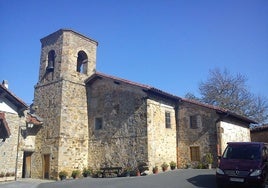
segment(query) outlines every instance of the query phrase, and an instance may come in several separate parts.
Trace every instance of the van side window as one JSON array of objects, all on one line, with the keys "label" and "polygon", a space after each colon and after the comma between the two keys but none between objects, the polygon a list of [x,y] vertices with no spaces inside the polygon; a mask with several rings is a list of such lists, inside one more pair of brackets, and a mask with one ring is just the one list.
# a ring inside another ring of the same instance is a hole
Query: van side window
[{"label": "van side window", "polygon": [[265,160],[267,160],[268,155],[268,151],[266,147],[264,147],[262,151],[262,158]]}]

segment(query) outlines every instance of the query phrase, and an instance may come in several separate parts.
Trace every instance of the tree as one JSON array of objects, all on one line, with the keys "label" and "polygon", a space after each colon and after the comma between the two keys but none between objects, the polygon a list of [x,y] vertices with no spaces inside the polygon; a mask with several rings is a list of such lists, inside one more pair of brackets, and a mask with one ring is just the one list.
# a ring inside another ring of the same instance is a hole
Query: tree
[{"label": "tree", "polygon": [[[210,70],[209,74],[209,78],[205,82],[201,82],[199,86],[199,91],[201,95],[200,101],[209,104],[224,108],[240,115],[245,116],[259,123],[263,123],[268,120],[268,103],[266,97],[256,96],[249,91],[246,85],[247,78],[240,74],[234,75],[230,74],[228,70],[221,71],[218,69],[213,69],[215,70]],[[188,94],[192,98],[195,97]]]}]

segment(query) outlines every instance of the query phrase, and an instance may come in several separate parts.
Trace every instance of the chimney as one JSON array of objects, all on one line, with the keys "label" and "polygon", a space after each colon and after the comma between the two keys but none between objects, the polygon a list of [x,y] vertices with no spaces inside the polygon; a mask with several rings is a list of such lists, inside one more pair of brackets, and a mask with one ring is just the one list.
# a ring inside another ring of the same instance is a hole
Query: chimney
[{"label": "chimney", "polygon": [[3,80],[2,83],[3,86],[8,89],[8,81],[7,80]]}]

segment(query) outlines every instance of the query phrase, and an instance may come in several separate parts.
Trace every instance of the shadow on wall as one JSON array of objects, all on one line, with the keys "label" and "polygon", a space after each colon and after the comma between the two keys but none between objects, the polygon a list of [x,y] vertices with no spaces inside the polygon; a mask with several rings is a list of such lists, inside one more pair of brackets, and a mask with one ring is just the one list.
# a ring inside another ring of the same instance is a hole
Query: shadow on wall
[{"label": "shadow on wall", "polygon": [[200,175],[187,179],[187,181],[197,187],[204,188],[214,188],[218,187],[216,185],[216,179],[214,174],[206,174],[204,175]]}]

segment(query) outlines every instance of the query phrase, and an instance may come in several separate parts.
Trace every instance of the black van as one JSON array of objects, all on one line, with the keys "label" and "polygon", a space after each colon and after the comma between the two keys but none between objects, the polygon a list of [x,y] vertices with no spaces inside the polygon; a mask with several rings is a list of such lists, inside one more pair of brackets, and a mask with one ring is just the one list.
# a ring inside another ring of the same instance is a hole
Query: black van
[{"label": "black van", "polygon": [[227,187],[232,184],[237,185],[243,185],[253,187],[257,187],[264,188],[266,183],[268,182],[268,144],[260,142],[229,142],[222,156],[219,157],[220,161],[219,166],[216,170],[216,179],[218,188]]}]

